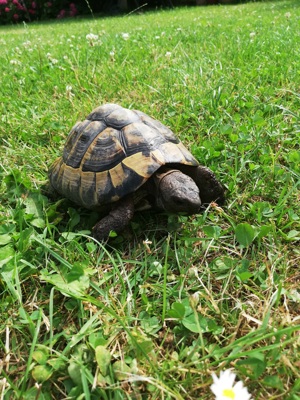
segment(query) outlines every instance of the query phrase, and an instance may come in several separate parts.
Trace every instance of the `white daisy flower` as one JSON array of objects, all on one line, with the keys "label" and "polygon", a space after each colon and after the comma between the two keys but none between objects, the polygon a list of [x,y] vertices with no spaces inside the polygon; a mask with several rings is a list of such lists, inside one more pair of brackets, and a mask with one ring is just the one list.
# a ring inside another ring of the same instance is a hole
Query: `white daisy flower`
[{"label": "white daisy flower", "polygon": [[219,379],[214,373],[212,376],[214,383],[210,386],[211,390],[214,394],[216,396],[215,400],[251,400],[251,396],[248,392],[247,388],[243,387],[243,382],[240,381],[234,384],[236,376],[231,370],[220,371],[220,375]]}]

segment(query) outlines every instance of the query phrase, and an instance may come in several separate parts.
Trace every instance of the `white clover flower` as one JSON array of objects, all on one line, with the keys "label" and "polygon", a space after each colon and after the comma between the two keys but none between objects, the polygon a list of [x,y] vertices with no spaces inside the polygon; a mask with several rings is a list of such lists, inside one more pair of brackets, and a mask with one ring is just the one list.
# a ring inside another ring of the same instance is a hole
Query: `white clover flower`
[{"label": "white clover flower", "polygon": [[90,41],[93,41],[98,39],[98,35],[96,35],[91,33],[86,35],[86,39]]},{"label": "white clover flower", "polygon": [[109,55],[111,55],[109,56],[113,58],[115,54],[115,52],[114,51],[110,51]]},{"label": "white clover flower", "polygon": [[72,86],[70,85],[66,85],[66,95],[67,97],[71,102],[72,98],[73,97],[76,95],[73,93],[72,92]]},{"label": "white clover flower", "polygon": [[168,51],[168,52],[165,53],[165,57],[168,58],[170,58],[172,54],[172,53]]},{"label": "white clover flower", "polygon": [[220,375],[219,379],[214,373],[212,376],[214,383],[210,387],[215,396],[215,400],[251,400],[251,396],[248,392],[247,388],[244,387],[242,381],[240,381],[234,384],[234,379],[235,381],[236,376],[231,370],[220,371]]},{"label": "white clover flower", "polygon": [[94,46],[94,43],[98,40],[99,36],[92,33],[89,34],[88,35],[87,33],[86,38],[89,42],[91,46]]},{"label": "white clover flower", "polygon": [[28,48],[31,47],[31,42],[28,40],[24,42],[23,43],[24,48]]},{"label": "white clover flower", "polygon": [[190,296],[189,295],[189,300],[191,307],[195,309],[199,303],[200,299],[200,292],[198,291],[194,293]]},{"label": "white clover flower", "polygon": [[288,13],[285,13],[285,17],[289,19],[291,17],[291,13],[290,12],[286,12]]},{"label": "white clover flower", "polygon": [[124,40],[128,40],[130,36],[128,33],[122,33],[122,37]]},{"label": "white clover flower", "polygon": [[249,36],[251,37],[249,38],[252,38],[256,36],[256,33],[255,32],[251,32]]},{"label": "white clover flower", "polygon": [[198,269],[195,267],[190,267],[188,271],[188,275],[190,278],[197,277],[198,277]]},{"label": "white clover flower", "polygon": [[13,59],[11,61],[10,59],[10,64],[13,65],[20,65],[21,63],[19,60]]},{"label": "white clover flower", "polygon": [[52,57],[51,53],[48,52],[46,55],[46,56],[48,59],[53,65],[58,63],[58,60],[57,59]]}]

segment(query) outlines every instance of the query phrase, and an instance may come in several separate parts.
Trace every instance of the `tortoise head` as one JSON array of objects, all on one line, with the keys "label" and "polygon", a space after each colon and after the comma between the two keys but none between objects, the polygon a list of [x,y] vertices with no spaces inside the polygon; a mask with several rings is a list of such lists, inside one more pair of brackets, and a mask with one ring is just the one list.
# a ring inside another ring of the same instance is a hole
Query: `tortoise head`
[{"label": "tortoise head", "polygon": [[169,170],[166,172],[156,174],[155,181],[157,189],[157,194],[156,203],[157,208],[161,209],[169,213],[181,213],[187,215],[191,215],[199,212],[201,205],[201,201],[198,187],[192,178],[178,170]]}]

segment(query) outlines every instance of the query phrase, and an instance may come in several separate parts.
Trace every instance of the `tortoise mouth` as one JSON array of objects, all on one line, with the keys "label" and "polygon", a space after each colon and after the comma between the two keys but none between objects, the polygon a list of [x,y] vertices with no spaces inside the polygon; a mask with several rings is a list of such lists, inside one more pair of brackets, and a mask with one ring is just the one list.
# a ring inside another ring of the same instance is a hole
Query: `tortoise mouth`
[{"label": "tortoise mouth", "polygon": [[188,216],[199,213],[201,209],[201,204],[199,196],[193,203],[190,198],[186,201],[183,201],[179,203],[176,200],[170,204],[169,202],[169,204],[165,206],[165,211],[171,213],[176,213],[180,215],[187,216]]}]

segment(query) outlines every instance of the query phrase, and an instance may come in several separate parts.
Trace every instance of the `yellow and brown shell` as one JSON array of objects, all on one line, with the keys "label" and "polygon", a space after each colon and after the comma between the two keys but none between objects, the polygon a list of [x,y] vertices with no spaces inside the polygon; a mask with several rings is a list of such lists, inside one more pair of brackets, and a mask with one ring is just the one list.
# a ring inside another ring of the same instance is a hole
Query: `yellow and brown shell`
[{"label": "yellow and brown shell", "polygon": [[177,138],[171,130],[158,121],[153,119],[142,112],[127,109],[115,104],[105,104],[92,111],[83,122],[77,123],[70,132],[63,151],[63,155],[54,162],[49,171],[49,177],[51,184],[57,192],[76,203],[90,209],[100,207],[117,201],[126,195],[134,192],[142,186],[160,167],[169,164],[181,164],[191,166],[198,166],[198,162]]}]

